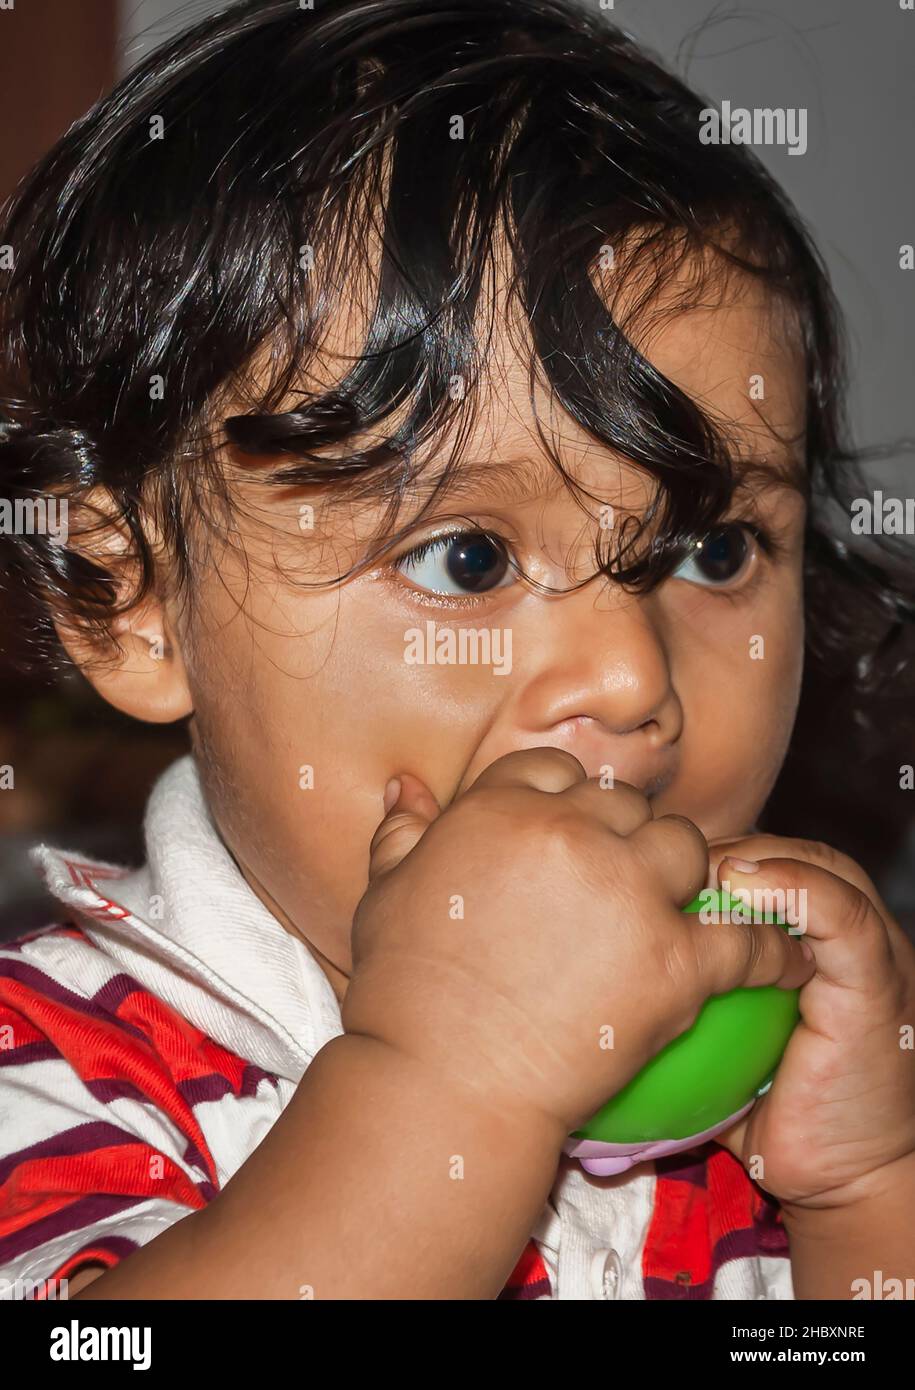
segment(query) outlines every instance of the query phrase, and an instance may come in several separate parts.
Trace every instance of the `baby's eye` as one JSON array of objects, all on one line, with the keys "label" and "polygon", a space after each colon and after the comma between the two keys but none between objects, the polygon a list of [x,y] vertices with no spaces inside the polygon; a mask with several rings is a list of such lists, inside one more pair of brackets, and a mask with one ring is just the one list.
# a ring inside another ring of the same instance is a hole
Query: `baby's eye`
[{"label": "baby's eye", "polygon": [[514,576],[506,548],[501,541],[482,532],[457,532],[430,539],[400,558],[394,567],[418,587],[439,595],[478,594],[513,582]]},{"label": "baby's eye", "polygon": [[674,572],[672,577],[707,586],[723,586],[733,581],[741,575],[753,553],[753,549],[746,526],[736,523],[729,523],[716,528],[695,543],[694,547]]}]

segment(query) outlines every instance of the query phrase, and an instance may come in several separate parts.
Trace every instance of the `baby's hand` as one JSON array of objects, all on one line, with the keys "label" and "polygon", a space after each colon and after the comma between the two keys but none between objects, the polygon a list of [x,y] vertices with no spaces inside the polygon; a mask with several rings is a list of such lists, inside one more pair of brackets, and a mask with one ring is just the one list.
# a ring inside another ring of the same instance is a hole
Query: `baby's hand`
[{"label": "baby's hand", "polygon": [[353,974],[342,1008],[344,1030],[373,1036],[427,1066],[435,1085],[469,1089],[495,1107],[549,1118],[559,1137],[581,1125],[666,1044],[690,1026],[707,997],[742,984],[798,985],[811,974],[798,943],[776,927],[736,927],[716,933],[679,910],[705,882],[708,863],[706,840],[692,823],[676,816],[654,819],[649,801],[631,785],[602,789],[569,753],[545,747],[511,754],[497,761],[442,813],[425,785],[408,776],[372,842],[370,884],[354,917]]},{"label": "baby's hand", "polygon": [[[849,858],[819,843],[759,835],[739,840],[711,842],[711,881],[728,882],[732,890],[796,890],[785,902],[806,908],[806,939],[815,954],[817,971],[800,993],[801,1020],[790,1041],[771,1088],[744,1120],[718,1140],[739,1157],[764,1188],[786,1204],[805,1209],[851,1204],[867,1194],[882,1168],[915,1153],[915,1057],[910,1034],[915,1021],[915,949],[887,910],[865,872]],[[757,873],[740,872],[724,855],[760,863]]]}]

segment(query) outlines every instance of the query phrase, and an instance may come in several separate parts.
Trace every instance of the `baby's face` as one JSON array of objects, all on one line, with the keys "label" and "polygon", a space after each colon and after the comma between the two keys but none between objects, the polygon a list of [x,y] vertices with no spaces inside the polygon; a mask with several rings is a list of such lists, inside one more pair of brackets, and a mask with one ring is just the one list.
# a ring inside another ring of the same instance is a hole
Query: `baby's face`
[{"label": "baby's face", "polygon": [[[444,809],[494,760],[513,750],[548,744],[574,753],[590,776],[611,775],[646,791],[657,817],[672,811],[692,819],[709,838],[740,834],[753,826],[779,771],[793,725],[802,668],[802,498],[778,481],[736,501],[732,515],[757,522],[777,539],[782,552],[770,558],[748,531],[732,528],[645,598],[630,596],[600,576],[576,590],[570,586],[594,573],[594,539],[600,524],[644,509],[648,498],[644,476],[598,446],[567,417],[550,416],[565,467],[614,513],[590,503],[590,516],[562,485],[535,435],[525,366],[514,358],[506,337],[496,345],[496,384],[463,455],[469,465],[458,492],[444,498],[384,562],[335,588],[307,587],[337,577],[363,555],[381,508],[340,506],[331,492],[315,499],[314,530],[302,529],[302,493],[246,484],[235,544],[216,554],[197,579],[195,613],[181,639],[195,713],[191,724],[212,812],[247,879],[280,919],[312,945],[341,996],[351,964],[349,924],[366,883],[369,842],[383,814],[382,797],[388,778],[406,771],[425,781]],[[804,388],[800,362],[754,290],[738,303],[684,314],[658,330],[645,350],[656,365],[714,415],[734,424],[747,451],[777,467],[802,459]],[[532,579],[563,593],[549,595],[515,579],[507,555]],[[436,542],[422,555],[403,557],[432,536]]]}]

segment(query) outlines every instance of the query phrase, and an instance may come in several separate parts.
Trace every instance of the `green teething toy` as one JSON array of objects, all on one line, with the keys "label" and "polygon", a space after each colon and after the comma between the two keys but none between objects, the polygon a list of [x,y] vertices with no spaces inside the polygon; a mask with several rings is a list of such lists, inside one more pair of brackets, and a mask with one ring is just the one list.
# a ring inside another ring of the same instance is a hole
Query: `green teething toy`
[{"label": "green teething toy", "polygon": [[[799,1017],[798,991],[768,986],[737,989],[707,1001],[691,1028],[670,1043],[580,1129],[573,1137],[613,1144],[633,1144],[682,1139],[711,1129],[744,1107],[768,1087]],[[705,890],[682,910],[696,914],[704,907],[726,911],[747,906],[722,890]],[[773,914],[755,914],[753,921],[777,922]],[[727,923],[708,928],[727,930]]]}]

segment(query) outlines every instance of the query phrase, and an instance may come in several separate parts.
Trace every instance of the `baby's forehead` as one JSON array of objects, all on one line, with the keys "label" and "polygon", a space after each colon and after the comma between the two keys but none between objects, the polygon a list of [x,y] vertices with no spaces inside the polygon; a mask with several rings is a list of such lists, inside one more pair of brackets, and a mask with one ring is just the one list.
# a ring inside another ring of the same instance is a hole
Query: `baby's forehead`
[{"label": "baby's forehead", "polygon": [[[738,285],[716,303],[687,308],[657,304],[655,313],[627,324],[627,335],[656,371],[693,399],[704,413],[723,426],[736,451],[749,458],[802,467],[805,435],[806,374],[791,315],[756,283]],[[550,456],[559,458],[568,471],[584,480],[609,473],[613,459],[606,446],[577,421],[550,385],[527,336],[526,326],[505,316],[495,320],[485,374],[462,447],[464,458],[483,467],[469,470],[468,488],[485,483],[495,492],[524,483],[532,492],[560,485]],[[486,460],[511,464],[506,478],[486,478]],[[612,475],[625,479],[618,466]]]},{"label": "baby's forehead", "polygon": [[[774,413],[783,420],[804,407],[805,379],[803,352],[795,309],[757,280],[740,271],[702,282],[708,289],[695,304],[684,299],[695,279],[694,261],[686,260],[647,302],[639,302],[639,280],[622,278],[617,286],[603,282],[602,295],[613,318],[633,344],[665,376],[699,402],[708,401],[732,421]],[[543,395],[544,364],[538,362],[532,341],[532,326],[525,317],[519,297],[511,294],[507,272],[497,273],[494,296],[482,299],[478,315],[484,371],[480,426],[484,433],[501,419],[520,425],[532,419],[532,393]],[[364,284],[358,297],[344,297],[329,322],[313,362],[314,385],[330,391],[339,385],[342,375],[365,355],[371,314],[371,298]],[[585,349],[571,330],[564,350],[571,361]],[[750,400],[770,402],[770,410],[746,410]],[[452,383],[455,392],[470,385],[458,378]],[[766,377],[773,391],[765,391]]]}]

